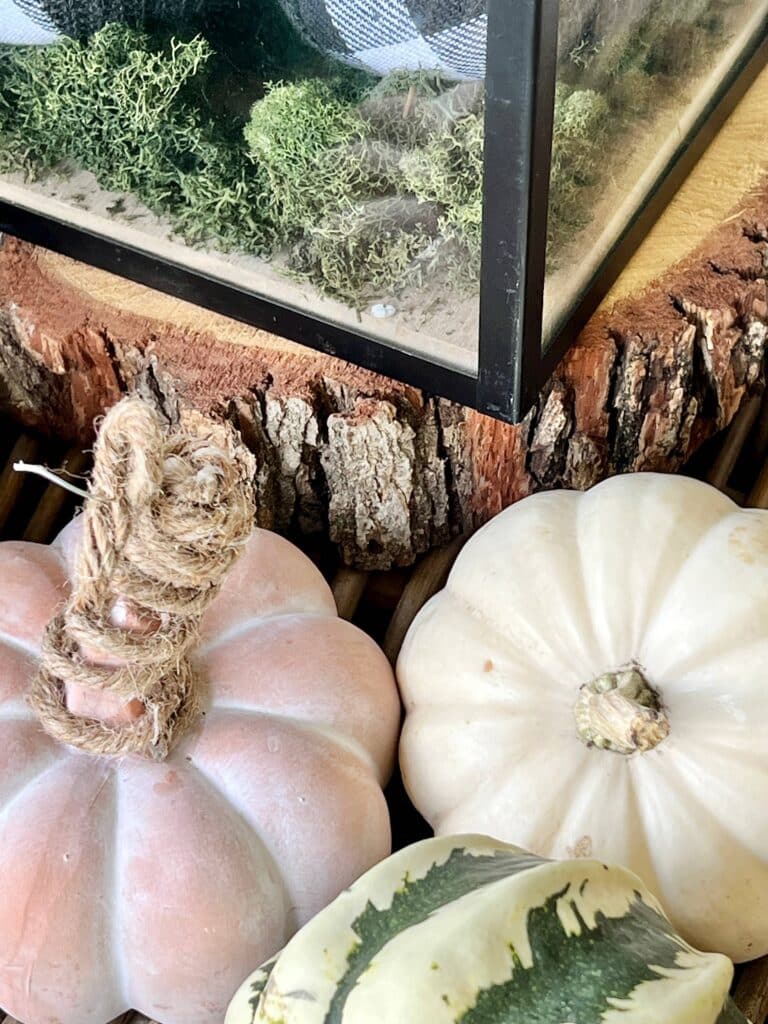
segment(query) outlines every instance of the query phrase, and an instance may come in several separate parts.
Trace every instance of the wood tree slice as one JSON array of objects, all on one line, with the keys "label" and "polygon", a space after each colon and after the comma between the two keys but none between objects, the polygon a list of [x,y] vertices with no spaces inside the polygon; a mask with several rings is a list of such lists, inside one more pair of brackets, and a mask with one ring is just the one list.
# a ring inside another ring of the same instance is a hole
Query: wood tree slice
[{"label": "wood tree slice", "polygon": [[410,564],[418,555],[476,527],[505,506],[534,490],[558,486],[584,488],[613,473],[635,470],[675,471],[705,438],[730,423],[745,396],[761,385],[768,324],[768,138],[764,128],[768,71],[748,94],[548,384],[525,422],[514,427],[100,271],[6,237],[0,255],[0,404],[27,424],[69,441],[89,441],[94,419],[126,390],[138,389],[174,418],[182,405],[234,422],[258,458],[257,491],[259,523],[272,528],[329,533],[348,565],[375,570]]}]

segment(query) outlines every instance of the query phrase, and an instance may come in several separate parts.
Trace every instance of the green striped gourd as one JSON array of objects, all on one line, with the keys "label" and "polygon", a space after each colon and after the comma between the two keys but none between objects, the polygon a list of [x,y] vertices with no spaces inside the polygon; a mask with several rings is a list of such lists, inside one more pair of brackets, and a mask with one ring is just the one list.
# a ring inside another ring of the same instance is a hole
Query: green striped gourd
[{"label": "green striped gourd", "polygon": [[288,944],[280,954],[245,981],[230,1006],[225,1024],[740,1024],[746,1020],[728,997],[734,967],[724,955],[697,952],[676,934],[656,900],[632,872],[589,860],[548,861],[487,837],[468,835],[430,839],[407,848],[376,865],[316,916]]}]

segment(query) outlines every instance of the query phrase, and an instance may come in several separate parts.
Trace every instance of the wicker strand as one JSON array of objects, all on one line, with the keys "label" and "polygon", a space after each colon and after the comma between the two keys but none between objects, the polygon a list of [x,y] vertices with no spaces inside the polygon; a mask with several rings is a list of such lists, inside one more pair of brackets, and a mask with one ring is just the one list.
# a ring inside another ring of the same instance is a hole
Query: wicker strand
[{"label": "wicker strand", "polygon": [[[125,398],[104,417],[96,445],[94,467],[83,517],[83,533],[72,594],[64,610],[50,621],[44,635],[40,667],[29,698],[46,731],[57,740],[94,754],[118,756],[131,753],[161,761],[200,715],[200,696],[189,655],[197,639],[200,620],[248,538],[253,527],[253,458],[227,428],[191,418],[176,432],[165,430],[158,414],[138,397]],[[124,701],[139,700],[145,710],[135,721],[122,725],[70,713],[66,701],[66,683],[113,693]],[[148,628],[134,631],[121,628],[116,616],[117,605]],[[84,653],[95,650],[111,664],[96,664]]]}]

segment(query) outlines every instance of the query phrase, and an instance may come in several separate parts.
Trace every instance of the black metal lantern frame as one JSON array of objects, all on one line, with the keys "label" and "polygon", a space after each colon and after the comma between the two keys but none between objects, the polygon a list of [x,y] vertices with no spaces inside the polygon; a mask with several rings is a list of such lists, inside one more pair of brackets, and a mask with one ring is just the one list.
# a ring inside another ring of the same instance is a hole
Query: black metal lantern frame
[{"label": "black metal lantern frame", "polygon": [[361,332],[315,317],[308,312],[157,255],[147,249],[117,241],[103,233],[77,226],[27,205],[0,200],[1,231],[374,371],[512,423],[520,420],[530,408],[554,368],[612,285],[632,254],[747,89],[768,61],[768,15],[752,46],[727,72],[714,103],[703,111],[662,170],[632,220],[607,251],[598,270],[567,319],[545,346],[542,339],[548,208],[557,64],[559,0],[487,0],[488,26],[485,117],[483,227],[480,285],[478,371],[474,373],[446,365]]}]

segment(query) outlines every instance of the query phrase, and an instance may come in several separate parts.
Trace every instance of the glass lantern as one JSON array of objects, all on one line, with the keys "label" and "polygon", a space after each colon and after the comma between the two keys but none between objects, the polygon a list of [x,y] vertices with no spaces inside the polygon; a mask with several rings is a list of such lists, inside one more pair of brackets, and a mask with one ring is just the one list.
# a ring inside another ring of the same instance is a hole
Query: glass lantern
[{"label": "glass lantern", "polygon": [[251,0],[0,0],[0,229],[513,423],[524,416],[554,367],[747,86],[767,61],[768,0]]}]

